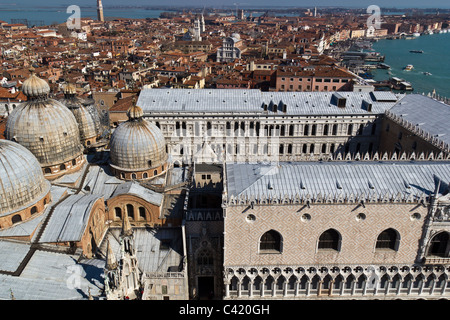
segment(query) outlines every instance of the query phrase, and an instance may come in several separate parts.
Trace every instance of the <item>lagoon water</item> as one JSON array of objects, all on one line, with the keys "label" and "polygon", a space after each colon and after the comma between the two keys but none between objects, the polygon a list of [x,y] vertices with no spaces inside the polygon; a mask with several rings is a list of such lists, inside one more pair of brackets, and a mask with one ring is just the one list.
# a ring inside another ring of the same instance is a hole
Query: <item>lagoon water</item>
[{"label": "lagoon water", "polygon": [[[381,40],[373,44],[373,49],[381,54],[386,56],[385,63],[391,66],[390,75],[387,70],[378,69],[373,72],[374,80],[385,80],[392,76],[401,78],[411,83],[414,89],[414,93],[423,93],[427,94],[435,89],[437,94],[450,98],[450,33],[442,33],[444,34],[423,35],[411,40],[402,39],[392,40]],[[407,64],[412,64],[415,68],[411,71],[404,71],[403,69]],[[410,50],[423,50],[425,53],[410,53]],[[433,75],[424,75],[423,72],[428,72]]]},{"label": "lagoon water", "polygon": [[[0,20],[10,23],[12,19],[26,19],[31,22],[38,24],[38,21],[43,21],[45,26],[55,23],[64,23],[72,14],[72,10],[67,14],[67,7],[63,6],[43,8],[36,7],[20,8],[11,6],[5,7],[0,6]],[[163,10],[147,10],[135,8],[108,8],[104,7],[104,13],[105,17],[116,17],[140,19],[151,18],[158,18]],[[97,11],[95,7],[81,7],[81,18],[92,18],[96,19],[97,15]]]}]

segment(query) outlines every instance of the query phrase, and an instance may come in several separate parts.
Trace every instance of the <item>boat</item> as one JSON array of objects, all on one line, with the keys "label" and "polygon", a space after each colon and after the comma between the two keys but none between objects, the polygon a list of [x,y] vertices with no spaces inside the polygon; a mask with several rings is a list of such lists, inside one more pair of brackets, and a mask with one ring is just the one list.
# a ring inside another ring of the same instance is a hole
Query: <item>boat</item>
[{"label": "boat", "polygon": [[421,36],[421,34],[417,32],[413,33],[414,38],[415,37],[417,37]]},{"label": "boat", "polygon": [[421,50],[410,50],[410,53],[422,53],[425,51]]},{"label": "boat", "polygon": [[413,65],[410,64],[408,65],[407,66],[403,68],[403,70],[408,71],[410,71],[414,68]]},{"label": "boat", "polygon": [[388,69],[388,70],[392,68],[388,65],[384,63],[378,63],[377,66],[378,69]]},{"label": "boat", "polygon": [[424,75],[430,76],[433,75],[429,72],[423,72]]}]

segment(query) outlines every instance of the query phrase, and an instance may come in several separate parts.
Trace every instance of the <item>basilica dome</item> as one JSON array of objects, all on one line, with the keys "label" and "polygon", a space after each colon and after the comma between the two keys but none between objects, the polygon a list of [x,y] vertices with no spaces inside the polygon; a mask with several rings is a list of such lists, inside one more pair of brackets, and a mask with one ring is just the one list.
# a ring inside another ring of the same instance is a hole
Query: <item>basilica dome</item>
[{"label": "basilica dome", "polygon": [[[6,140],[0,140],[0,223],[2,227],[5,226],[4,219],[9,215],[24,211],[33,206],[40,206],[38,203],[42,201],[48,202],[50,190],[50,184],[44,177],[39,163],[32,153],[18,143]],[[39,211],[36,207],[35,211],[30,212],[31,215]],[[19,220],[25,220],[25,215]]]},{"label": "basilica dome", "polygon": [[28,100],[17,107],[10,114],[7,119],[5,135],[7,139],[17,142],[28,149],[38,160],[46,175],[50,175],[54,177],[80,166],[83,162],[83,147],[80,142],[79,131],[78,124],[75,117],[70,110],[61,103],[53,99],[49,98],[49,87],[46,81],[37,77],[33,72],[32,75],[23,83],[22,90],[27,96]]},{"label": "basilica dome", "polygon": [[123,179],[146,179],[160,174],[167,170],[167,164],[168,156],[166,152],[166,144],[165,139],[160,129],[155,125],[142,118],[143,114],[142,109],[137,106],[132,106],[127,112],[129,120],[120,124],[114,131],[111,137],[110,144],[110,154],[111,166],[114,170],[117,176]]},{"label": "basilica dome", "polygon": [[68,108],[72,113],[75,117],[79,127],[80,137],[81,142],[86,148],[96,142],[97,139],[100,134],[100,122],[98,114],[93,113],[93,108],[89,109],[89,108],[85,106],[84,102],[76,96],[76,88],[71,84],[67,84],[64,88],[64,98],[59,101]]}]

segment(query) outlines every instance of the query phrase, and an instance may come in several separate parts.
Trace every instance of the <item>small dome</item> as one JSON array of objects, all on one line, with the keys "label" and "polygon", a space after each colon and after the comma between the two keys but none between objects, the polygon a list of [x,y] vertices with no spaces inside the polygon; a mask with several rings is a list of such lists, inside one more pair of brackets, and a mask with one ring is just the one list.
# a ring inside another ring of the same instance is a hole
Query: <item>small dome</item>
[{"label": "small dome", "polygon": [[240,34],[236,33],[232,33],[231,37],[236,39],[239,40],[241,39]]},{"label": "small dome", "polygon": [[127,114],[128,118],[131,120],[135,120],[139,119],[143,117],[143,110],[139,107],[135,105],[134,105],[128,109]]},{"label": "small dome", "polygon": [[17,143],[6,140],[0,140],[0,216],[6,215],[30,206],[47,195],[50,190],[50,183],[45,179],[40,166],[37,160],[30,151]]},{"label": "small dome", "polygon": [[76,88],[73,84],[69,83],[65,85],[63,90],[64,94],[69,95],[75,95],[76,93]]},{"label": "small dome", "polygon": [[34,69],[30,69],[31,73],[31,75],[27,80],[26,79],[22,85],[22,90],[23,92],[27,97],[33,99],[31,98],[45,97],[49,94],[50,90],[48,83],[44,80],[36,76],[34,72]]},{"label": "small dome", "polygon": [[153,124],[143,119],[137,121],[129,120],[120,124],[114,131],[111,137],[110,144],[110,157],[112,166],[118,167],[123,170],[134,170],[139,171],[161,166],[167,162],[168,156],[166,152],[166,144],[165,139],[160,129]]}]

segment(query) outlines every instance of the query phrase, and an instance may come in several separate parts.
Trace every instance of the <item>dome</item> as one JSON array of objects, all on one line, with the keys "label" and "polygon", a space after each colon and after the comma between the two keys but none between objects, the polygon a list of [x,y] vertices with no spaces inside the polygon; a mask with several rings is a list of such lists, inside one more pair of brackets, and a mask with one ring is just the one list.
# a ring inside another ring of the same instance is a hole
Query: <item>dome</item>
[{"label": "dome", "polygon": [[240,34],[236,33],[232,33],[231,36],[231,37],[237,39],[235,40],[240,40],[241,38],[240,39]]},{"label": "dome", "polygon": [[141,118],[142,110],[138,107],[131,107],[128,112],[129,116],[129,120],[120,124],[114,131],[111,137],[110,144],[110,157],[112,166],[125,171],[142,171],[162,166],[167,162],[168,156],[166,152],[166,146],[165,139],[160,129],[155,125]]},{"label": "dome", "polygon": [[44,177],[39,163],[32,153],[22,146],[14,142],[0,139],[0,216],[6,215],[30,206],[44,197],[50,192],[50,183]]},{"label": "dome", "polygon": [[59,101],[68,108],[69,108],[73,115],[74,115],[79,127],[80,137],[82,143],[86,142],[89,140],[88,144],[94,142],[99,135],[100,131],[100,120],[98,114],[93,114],[93,110],[86,107],[84,101],[80,99],[76,96],[76,88],[71,84],[69,84],[64,87],[64,98]]},{"label": "dome", "polygon": [[30,69],[31,73],[31,75],[27,80],[26,79],[22,85],[22,90],[25,95],[30,99],[42,97],[43,98],[47,97],[50,91],[50,87],[46,81],[36,76],[34,72],[34,69]]},{"label": "dome", "polygon": [[[37,159],[42,167],[52,166],[71,161],[83,154],[83,147],[80,142],[78,124],[74,116],[70,110],[58,101],[51,99],[46,94],[44,98],[41,94],[38,99],[32,99],[21,104],[13,110],[7,119],[5,134],[7,139],[17,142],[28,149]],[[32,95],[41,92],[46,92],[40,84],[43,80],[39,81],[34,74],[24,82],[28,97],[37,97]]]}]

